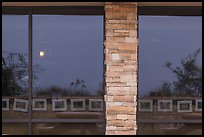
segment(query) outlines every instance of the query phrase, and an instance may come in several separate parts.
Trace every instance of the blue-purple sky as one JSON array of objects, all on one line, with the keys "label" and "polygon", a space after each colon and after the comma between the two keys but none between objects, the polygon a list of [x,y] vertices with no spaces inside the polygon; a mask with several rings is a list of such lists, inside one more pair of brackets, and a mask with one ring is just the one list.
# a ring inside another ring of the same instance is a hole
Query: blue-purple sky
[{"label": "blue-purple sky", "polygon": [[[176,80],[176,76],[172,74],[172,72],[164,66],[167,61],[172,62],[174,67],[180,66],[181,59],[186,58],[189,54],[193,54],[198,48],[202,48],[202,17],[198,16],[191,17],[179,16],[139,16],[139,80],[139,96],[148,94],[150,90],[157,88],[161,85],[162,82],[170,82],[170,83],[174,80]],[[198,58],[198,63],[202,66],[202,52]]]},{"label": "blue-purple sky", "polygon": [[[84,79],[88,90],[94,93],[97,90],[103,79],[103,38],[104,34],[103,23],[103,16],[57,16],[33,15],[33,64],[39,64],[45,71],[40,72],[38,76],[39,78],[34,84],[35,87],[48,87],[52,85],[56,85],[62,87],[69,87],[71,82],[77,78]],[[166,61],[170,61],[176,66],[180,64],[181,59],[187,57],[188,54],[192,54],[195,50],[202,47],[202,17],[156,16],[139,16],[139,95],[141,96],[147,94],[152,89],[156,88],[161,85],[162,82],[167,81],[172,82],[176,78],[164,65]],[[28,53],[28,16],[3,16],[2,27],[2,49],[11,52]],[[46,56],[42,57],[39,56],[39,51],[44,51]],[[201,54],[198,61],[201,65]]]},{"label": "blue-purple sky", "polygon": [[[58,86],[64,88],[71,88],[69,83],[77,81],[75,79],[84,80],[88,91],[93,93],[100,87],[103,80],[103,16],[70,16],[56,15],[52,16],[48,15],[33,15],[33,64],[39,64],[44,71],[40,71],[37,76],[38,76],[38,80],[35,80],[33,84],[34,88],[46,88],[52,86]],[[28,16],[3,16],[3,50],[13,52],[28,53]],[[43,58],[39,56],[40,51],[44,51],[45,55]]]}]

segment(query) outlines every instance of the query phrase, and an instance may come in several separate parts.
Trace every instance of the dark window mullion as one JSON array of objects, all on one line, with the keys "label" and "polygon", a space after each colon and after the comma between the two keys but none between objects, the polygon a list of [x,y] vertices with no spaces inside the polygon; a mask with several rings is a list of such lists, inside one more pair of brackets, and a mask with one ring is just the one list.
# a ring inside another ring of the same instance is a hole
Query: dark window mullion
[{"label": "dark window mullion", "polygon": [[29,76],[28,83],[29,87],[28,90],[29,88],[28,95],[28,103],[29,101],[28,108],[28,126],[29,124],[28,129],[28,134],[31,135],[32,133],[32,12],[30,12],[29,14],[28,29],[29,27],[28,31],[29,29],[28,35],[29,33],[29,49],[28,47],[29,51],[28,50],[29,57],[29,61],[28,66],[29,64],[28,68],[29,66]]}]

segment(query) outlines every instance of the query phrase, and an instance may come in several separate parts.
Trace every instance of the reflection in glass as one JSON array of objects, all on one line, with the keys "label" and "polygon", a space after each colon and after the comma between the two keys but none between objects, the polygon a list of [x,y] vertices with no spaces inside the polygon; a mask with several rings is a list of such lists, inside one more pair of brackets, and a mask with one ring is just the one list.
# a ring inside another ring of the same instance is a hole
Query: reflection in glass
[{"label": "reflection in glass", "polygon": [[[101,115],[102,112],[92,114],[88,112],[88,98],[91,96],[95,96],[99,97],[104,94],[103,85],[103,16],[85,16],[41,15],[33,15],[33,64],[38,64],[42,69],[36,73],[36,80],[33,81],[33,98],[47,99],[47,111],[32,111],[32,118],[41,119],[73,119],[99,119],[98,115]],[[89,125],[88,123],[80,124],[68,123],[55,123],[57,124],[44,123],[34,124],[33,129],[34,134],[77,134],[90,134],[105,133],[101,130],[97,131],[97,122]],[[91,131],[81,130],[82,124],[84,128],[90,128]]]},{"label": "reflection in glass", "polygon": [[103,100],[101,99],[89,99],[89,111],[103,111]]},{"label": "reflection in glass", "polygon": [[33,125],[33,134],[36,135],[103,135],[104,133],[104,126],[99,123],[85,124],[80,123],[76,124],[72,123],[37,123]]},{"label": "reflection in glass", "polygon": [[4,111],[9,110],[9,99],[2,99],[2,111]]},{"label": "reflection in glass", "polygon": [[[2,35],[3,42],[2,47],[2,95],[4,100],[2,103],[3,114],[2,119],[7,119],[15,121],[18,119],[28,119],[28,84],[28,74],[32,73],[32,85],[33,93],[31,103],[32,101],[32,118],[45,119],[85,119],[98,119],[98,115],[102,113],[83,113],[74,112],[77,114],[70,113],[71,107],[70,96],[83,96],[100,96],[104,94],[103,75],[103,16],[55,16],[33,15],[33,28],[32,51],[33,65],[32,72],[29,73],[28,64],[28,16],[8,16],[3,16]],[[4,124],[2,129],[4,134],[27,134],[28,126],[22,126],[22,129],[19,127],[15,129],[13,125],[18,126],[22,124]],[[80,131],[80,134],[104,134],[104,123],[102,124],[95,123],[90,125],[88,124],[85,125],[91,129],[100,127],[101,128],[93,131],[84,130]],[[50,132],[50,134],[60,134],[62,129],[70,125],[74,128],[73,123],[70,124],[57,124],[60,125],[66,125],[64,126],[57,126],[55,131]],[[41,127],[43,125],[50,125],[39,123],[40,128],[32,132],[35,133],[44,134],[44,130],[50,129],[50,126]],[[87,107],[88,98],[86,98],[86,107],[85,104],[85,98],[83,103],[75,103],[74,106],[81,111],[81,104],[84,112]],[[63,134],[73,133],[66,130],[61,133]],[[81,123],[76,126],[83,127]],[[78,130],[77,128],[76,134],[78,134]],[[33,127],[35,130],[35,123]],[[52,101],[56,99],[58,101]]]},{"label": "reflection in glass", "polygon": [[140,135],[202,135],[202,125],[200,124],[193,124],[193,127],[191,123],[187,123],[183,124],[184,123],[168,124],[169,123],[165,124],[148,123],[141,123],[139,127],[138,128],[137,134]]},{"label": "reflection in glass", "polygon": [[85,111],[86,107],[85,109],[85,99],[71,99],[71,110],[74,111]]},{"label": "reflection in glass", "polygon": [[14,111],[27,112],[28,112],[28,100],[22,99],[14,99],[13,108]]},{"label": "reflection in glass", "polygon": [[67,100],[65,99],[53,99],[52,101],[52,105],[53,111],[66,111],[67,109]]},{"label": "reflection in glass", "polygon": [[185,17],[163,16],[140,16],[139,19],[140,22],[139,27],[139,36],[140,40],[139,53],[139,97],[146,96],[156,97],[159,96],[202,96],[202,43],[202,17]]},{"label": "reflection in glass", "polygon": [[34,99],[32,100],[33,102],[32,109],[35,110],[39,111],[44,110],[46,111],[47,109],[47,99]]},{"label": "reflection in glass", "polygon": [[26,124],[2,124],[2,135],[28,135],[28,125]]},{"label": "reflection in glass", "polygon": [[[26,107],[26,105],[21,103],[20,102],[15,104],[15,99],[20,99],[27,100],[28,92],[28,16],[26,15],[3,15],[2,18],[2,98],[6,100],[10,100],[6,107],[10,109],[7,111],[3,111],[2,114],[2,120],[7,119],[26,119],[28,115]],[[5,134],[23,134],[24,131],[19,130],[19,133],[17,133],[18,129],[19,128],[12,129],[14,124],[3,124],[3,132],[6,131]],[[16,111],[12,109],[16,108],[24,111]],[[17,125],[16,123],[15,126]]]},{"label": "reflection in glass", "polygon": [[[144,100],[148,99],[153,101],[151,112],[140,111],[137,113],[138,125],[138,134],[165,135],[172,135],[202,134],[202,115],[201,111],[197,111],[197,105],[196,100],[201,100],[202,96],[202,16],[185,17],[173,16],[139,16],[139,42],[140,40],[139,53],[138,90],[139,100]],[[139,101],[139,109],[147,107],[147,104],[141,105]]]},{"label": "reflection in glass", "polygon": [[163,112],[169,112],[167,111],[171,112],[172,110],[172,100],[158,100],[158,105],[157,103],[158,107],[158,111]]},{"label": "reflection in glass", "polygon": [[28,21],[28,17],[26,16],[11,16],[5,15],[7,16],[3,16],[2,21],[2,73],[2,96],[23,96],[27,95],[28,85],[28,38],[27,40],[28,33],[28,29],[27,25]]},{"label": "reflection in glass", "polygon": [[33,15],[33,64],[39,64],[43,71],[40,71],[37,75],[37,79],[33,83],[33,95],[36,96],[58,97],[75,96],[86,96],[99,95],[103,90],[103,23],[103,16],[74,16],[52,15]]},{"label": "reflection in glass", "polygon": [[44,57],[45,56],[45,52],[44,51],[40,51],[39,55],[41,56],[39,57]]},{"label": "reflection in glass", "polygon": [[199,99],[195,100],[195,111],[201,111],[202,113],[202,99]]}]

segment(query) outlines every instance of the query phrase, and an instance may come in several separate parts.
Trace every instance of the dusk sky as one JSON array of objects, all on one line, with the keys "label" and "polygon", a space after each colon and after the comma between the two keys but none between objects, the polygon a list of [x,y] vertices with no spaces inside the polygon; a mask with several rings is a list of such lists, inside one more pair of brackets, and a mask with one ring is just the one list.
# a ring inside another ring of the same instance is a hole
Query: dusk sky
[{"label": "dusk sky", "polygon": [[[33,65],[38,64],[45,70],[38,73],[38,80],[34,81],[33,87],[37,87],[46,88],[52,86],[58,86],[64,88],[70,88],[70,83],[76,81],[76,79],[84,80],[88,91],[94,93],[99,87],[103,81],[103,16],[68,16],[58,15],[52,16],[40,15],[33,15]],[[18,16],[3,16],[3,50],[15,52],[27,53],[28,49],[27,47],[28,41],[28,23],[27,16],[22,17]],[[39,56],[40,51],[44,51],[45,55],[43,58]]]},{"label": "dusk sky", "polygon": [[[139,96],[146,95],[148,94],[150,90],[157,88],[164,82],[173,82],[177,78],[168,68],[164,67],[165,63],[168,61],[172,62],[173,67],[180,66],[181,59],[186,58],[189,54],[193,54],[197,49],[202,48],[202,17],[187,17],[181,16],[183,17],[177,16],[139,16],[139,80]],[[198,58],[198,63],[202,66],[202,51]]]},{"label": "dusk sky", "polygon": [[[38,64],[46,70],[39,73],[39,80],[33,85],[39,87],[48,87],[52,85],[56,85],[62,87],[69,87],[71,82],[77,78],[84,79],[88,90],[94,92],[98,87],[103,78],[103,16],[45,16],[33,15],[33,64]],[[164,67],[165,62],[169,61],[173,63],[173,66],[179,66],[181,59],[187,57],[187,55],[191,54],[197,49],[202,47],[202,17],[175,17],[167,16],[163,17],[155,16],[139,16],[139,95],[146,95],[150,90],[160,86],[163,81],[167,81],[172,82],[176,77],[168,69]],[[3,51],[26,53],[28,53],[28,16],[2,16],[2,39]],[[42,57],[39,56],[39,51],[44,51],[46,56]],[[199,62],[201,64],[201,57],[200,53]]]}]

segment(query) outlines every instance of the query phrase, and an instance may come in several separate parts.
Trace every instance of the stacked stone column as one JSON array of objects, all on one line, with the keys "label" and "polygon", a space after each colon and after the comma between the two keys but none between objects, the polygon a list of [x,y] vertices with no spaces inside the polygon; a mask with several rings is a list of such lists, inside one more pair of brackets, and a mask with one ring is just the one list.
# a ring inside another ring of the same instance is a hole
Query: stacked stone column
[{"label": "stacked stone column", "polygon": [[105,59],[106,70],[105,71],[106,93],[105,97],[106,107],[106,135],[114,134],[118,134],[120,135],[124,134],[128,135],[132,135],[136,134],[137,125],[136,121],[136,117],[137,81],[137,64],[138,66],[137,57],[137,49],[138,45],[137,32],[137,3],[133,2],[106,2],[105,5]]}]

